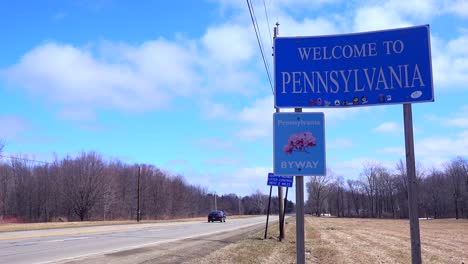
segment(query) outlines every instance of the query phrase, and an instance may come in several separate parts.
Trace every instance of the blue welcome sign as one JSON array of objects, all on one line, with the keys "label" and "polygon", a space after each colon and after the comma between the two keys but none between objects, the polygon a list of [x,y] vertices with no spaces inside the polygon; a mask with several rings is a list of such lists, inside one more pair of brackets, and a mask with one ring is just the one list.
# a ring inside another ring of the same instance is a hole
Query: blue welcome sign
[{"label": "blue welcome sign", "polygon": [[274,43],[275,79],[275,107],[348,107],[406,103],[429,102],[434,101],[432,73],[429,25],[372,32],[339,35],[308,37],[276,37]]},{"label": "blue welcome sign", "polygon": [[274,123],[274,175],[297,176],[324,176],[326,172],[325,143],[324,113],[274,113],[273,117]]}]

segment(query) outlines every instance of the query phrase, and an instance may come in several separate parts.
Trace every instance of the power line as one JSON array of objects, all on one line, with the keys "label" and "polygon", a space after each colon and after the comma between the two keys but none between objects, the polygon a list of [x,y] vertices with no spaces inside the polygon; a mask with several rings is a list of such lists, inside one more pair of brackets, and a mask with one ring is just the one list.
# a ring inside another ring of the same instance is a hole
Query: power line
[{"label": "power line", "polygon": [[48,162],[42,161],[30,159],[17,157],[2,155],[0,153],[0,157],[12,159],[17,160],[21,160],[25,161],[41,163],[49,165],[50,164],[52,163]]},{"label": "power line", "polygon": [[273,45],[271,32],[268,27],[270,24],[268,16],[267,8],[266,7],[265,0],[263,0],[264,9],[267,23],[267,29],[269,33],[270,39],[270,43],[272,47]]},{"label": "power line", "polygon": [[271,89],[272,93],[274,94],[273,86],[267,61],[265,57],[263,46],[261,40],[260,29],[259,31],[258,25],[254,12],[251,2],[248,0],[246,0],[249,10],[252,22],[255,32],[257,40],[260,50],[264,64],[267,74]]}]

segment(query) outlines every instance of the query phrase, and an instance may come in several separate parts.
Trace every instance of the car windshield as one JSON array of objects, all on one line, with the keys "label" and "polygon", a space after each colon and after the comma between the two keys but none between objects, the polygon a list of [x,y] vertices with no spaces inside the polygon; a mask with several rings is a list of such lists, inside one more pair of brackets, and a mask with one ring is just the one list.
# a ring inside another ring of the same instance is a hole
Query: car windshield
[{"label": "car windshield", "polygon": [[211,211],[210,214],[215,214],[222,213],[220,211]]}]

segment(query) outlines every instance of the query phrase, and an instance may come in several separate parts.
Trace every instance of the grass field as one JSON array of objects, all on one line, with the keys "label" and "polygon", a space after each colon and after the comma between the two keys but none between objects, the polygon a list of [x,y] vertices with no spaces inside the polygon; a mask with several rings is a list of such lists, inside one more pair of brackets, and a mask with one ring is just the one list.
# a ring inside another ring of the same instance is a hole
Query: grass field
[{"label": "grass field", "polygon": [[[411,263],[411,252],[410,247],[409,220],[354,219],[353,219],[305,217],[305,227],[306,263]],[[296,259],[295,232],[295,218],[289,218],[286,225],[286,240],[279,242],[276,237],[278,236],[277,225],[270,226],[267,240],[263,240],[264,232],[256,233],[245,239],[216,251],[205,257],[192,260],[188,263],[206,264],[210,263],[295,263]],[[468,263],[468,220],[420,220],[420,226],[423,263]]]}]

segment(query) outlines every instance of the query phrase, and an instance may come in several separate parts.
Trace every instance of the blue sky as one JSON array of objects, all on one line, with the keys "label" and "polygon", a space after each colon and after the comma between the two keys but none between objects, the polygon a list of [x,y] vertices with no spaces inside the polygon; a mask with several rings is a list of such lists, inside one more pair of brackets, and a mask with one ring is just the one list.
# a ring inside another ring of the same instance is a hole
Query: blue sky
[{"label": "blue sky", "polygon": [[[245,1],[138,1],[88,0],[48,1],[4,1],[0,10],[0,31],[3,35],[0,45],[0,137],[6,141],[5,154],[50,161],[55,156],[76,155],[83,151],[97,151],[107,160],[116,158],[128,163],[146,163],[184,175],[189,183],[205,186],[212,192],[246,195],[258,190],[267,193],[266,179],[273,166],[272,127],[273,97]],[[416,0],[397,1],[283,0],[252,1],[270,67],[273,71],[270,36],[275,23],[280,22],[280,36],[312,36],[359,32],[428,24],[431,28],[432,60],[435,102],[413,104],[413,115],[416,158],[425,168],[442,167],[445,162],[458,155],[468,157],[468,2],[461,0],[430,1]],[[365,162],[378,162],[393,170],[400,159],[405,160],[402,105],[325,109],[327,165],[335,174],[349,179],[358,177]]]}]

